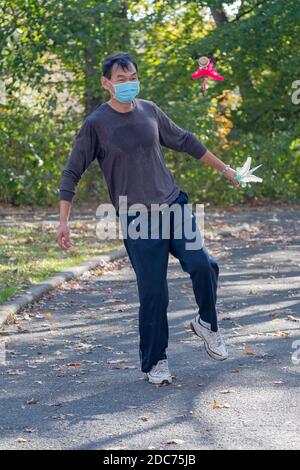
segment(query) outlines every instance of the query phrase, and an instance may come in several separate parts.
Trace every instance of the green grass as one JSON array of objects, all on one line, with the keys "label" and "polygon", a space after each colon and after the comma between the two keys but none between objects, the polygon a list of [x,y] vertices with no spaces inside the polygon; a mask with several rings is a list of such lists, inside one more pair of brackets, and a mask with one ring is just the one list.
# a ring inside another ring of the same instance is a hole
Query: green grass
[{"label": "green grass", "polygon": [[3,304],[3,303],[17,292],[17,288],[9,288],[9,287],[0,291],[0,305]]},{"label": "green grass", "polygon": [[77,223],[71,227],[71,238],[74,244],[69,250],[65,251],[59,248],[56,241],[56,226],[39,224],[35,225],[24,224],[24,225],[0,227],[0,304],[2,304],[16,294],[29,287],[46,279],[50,276],[76,264],[109,251],[122,245],[121,240],[107,241],[102,241],[97,239],[96,234],[96,223]]}]

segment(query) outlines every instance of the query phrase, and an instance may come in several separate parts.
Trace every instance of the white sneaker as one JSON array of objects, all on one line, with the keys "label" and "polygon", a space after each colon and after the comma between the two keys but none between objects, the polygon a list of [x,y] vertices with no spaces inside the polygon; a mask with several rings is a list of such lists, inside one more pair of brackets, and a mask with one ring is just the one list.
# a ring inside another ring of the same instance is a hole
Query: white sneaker
[{"label": "white sneaker", "polygon": [[168,360],[166,359],[164,360],[160,360],[156,365],[152,366],[151,371],[145,374],[146,378],[150,383],[155,384],[161,384],[166,383],[171,384],[172,382],[172,378],[168,365]]},{"label": "white sneaker", "polygon": [[193,332],[198,336],[204,340],[205,348],[209,356],[218,361],[223,361],[228,359],[228,353],[224,342],[219,332],[215,332],[211,331],[210,327],[205,325],[206,324],[201,321],[199,313],[195,318],[195,319],[191,321],[190,325]]}]

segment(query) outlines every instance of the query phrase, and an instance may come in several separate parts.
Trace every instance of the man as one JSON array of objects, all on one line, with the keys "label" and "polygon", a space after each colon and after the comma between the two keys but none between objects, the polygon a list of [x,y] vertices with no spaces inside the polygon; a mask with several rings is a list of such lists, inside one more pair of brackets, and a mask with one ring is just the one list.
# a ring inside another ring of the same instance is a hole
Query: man
[{"label": "man", "polygon": [[[188,195],[178,188],[170,171],[166,168],[161,145],[176,151],[185,152],[222,173],[234,186],[238,186],[234,179],[236,172],[211,153],[192,133],[177,126],[154,102],[136,98],[139,91],[138,68],[136,63],[129,53],[121,53],[106,57],[103,63],[103,74],[101,84],[111,95],[110,100],[102,104],[85,119],[75,140],[72,151],[63,172],[60,187],[60,222],[57,234],[57,240],[61,248],[67,249],[72,245],[68,225],[71,203],[75,193],[75,189],[82,175],[93,160],[97,159],[106,180],[111,201],[119,216],[120,212],[120,196],[127,197],[127,207],[136,204],[143,204],[151,216],[153,204],[163,204],[171,208],[176,204],[183,208],[188,201]],[[228,357],[225,345],[218,330],[216,306],[219,267],[213,257],[209,255],[205,246],[191,250],[187,249],[185,235],[180,239],[174,236],[174,218],[170,221],[172,228],[169,239],[163,237],[143,239],[124,238],[124,244],[136,275],[140,302],[139,314],[140,354],[141,368],[149,382],[156,384],[172,382],[166,352],[168,344],[168,331],[167,310],[168,302],[167,269],[169,252],[178,258],[184,271],[190,274],[199,311],[198,315],[191,322],[191,329],[204,340],[206,351],[213,359],[221,361]],[[135,221],[133,216],[127,216],[126,221],[127,227]],[[197,231],[196,223],[193,219],[193,227]]]}]

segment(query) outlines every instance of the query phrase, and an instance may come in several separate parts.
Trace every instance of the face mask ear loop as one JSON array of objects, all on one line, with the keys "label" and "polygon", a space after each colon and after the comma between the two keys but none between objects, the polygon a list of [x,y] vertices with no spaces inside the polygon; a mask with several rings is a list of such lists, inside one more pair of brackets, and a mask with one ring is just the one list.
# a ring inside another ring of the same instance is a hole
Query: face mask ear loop
[{"label": "face mask ear loop", "polygon": [[115,97],[116,91],[113,83],[109,80],[108,80],[112,87],[114,91],[113,98]]}]

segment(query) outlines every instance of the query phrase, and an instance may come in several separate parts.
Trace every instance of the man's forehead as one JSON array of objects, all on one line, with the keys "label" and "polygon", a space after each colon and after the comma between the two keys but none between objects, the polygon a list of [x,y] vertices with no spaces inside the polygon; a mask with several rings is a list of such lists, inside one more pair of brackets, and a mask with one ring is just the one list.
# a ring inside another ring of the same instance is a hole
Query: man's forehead
[{"label": "man's forehead", "polygon": [[136,73],[136,70],[133,64],[131,63],[129,63],[127,67],[123,69],[123,67],[117,64],[114,64],[112,68],[112,75],[117,76],[124,76],[126,77],[131,75],[134,73]]}]

